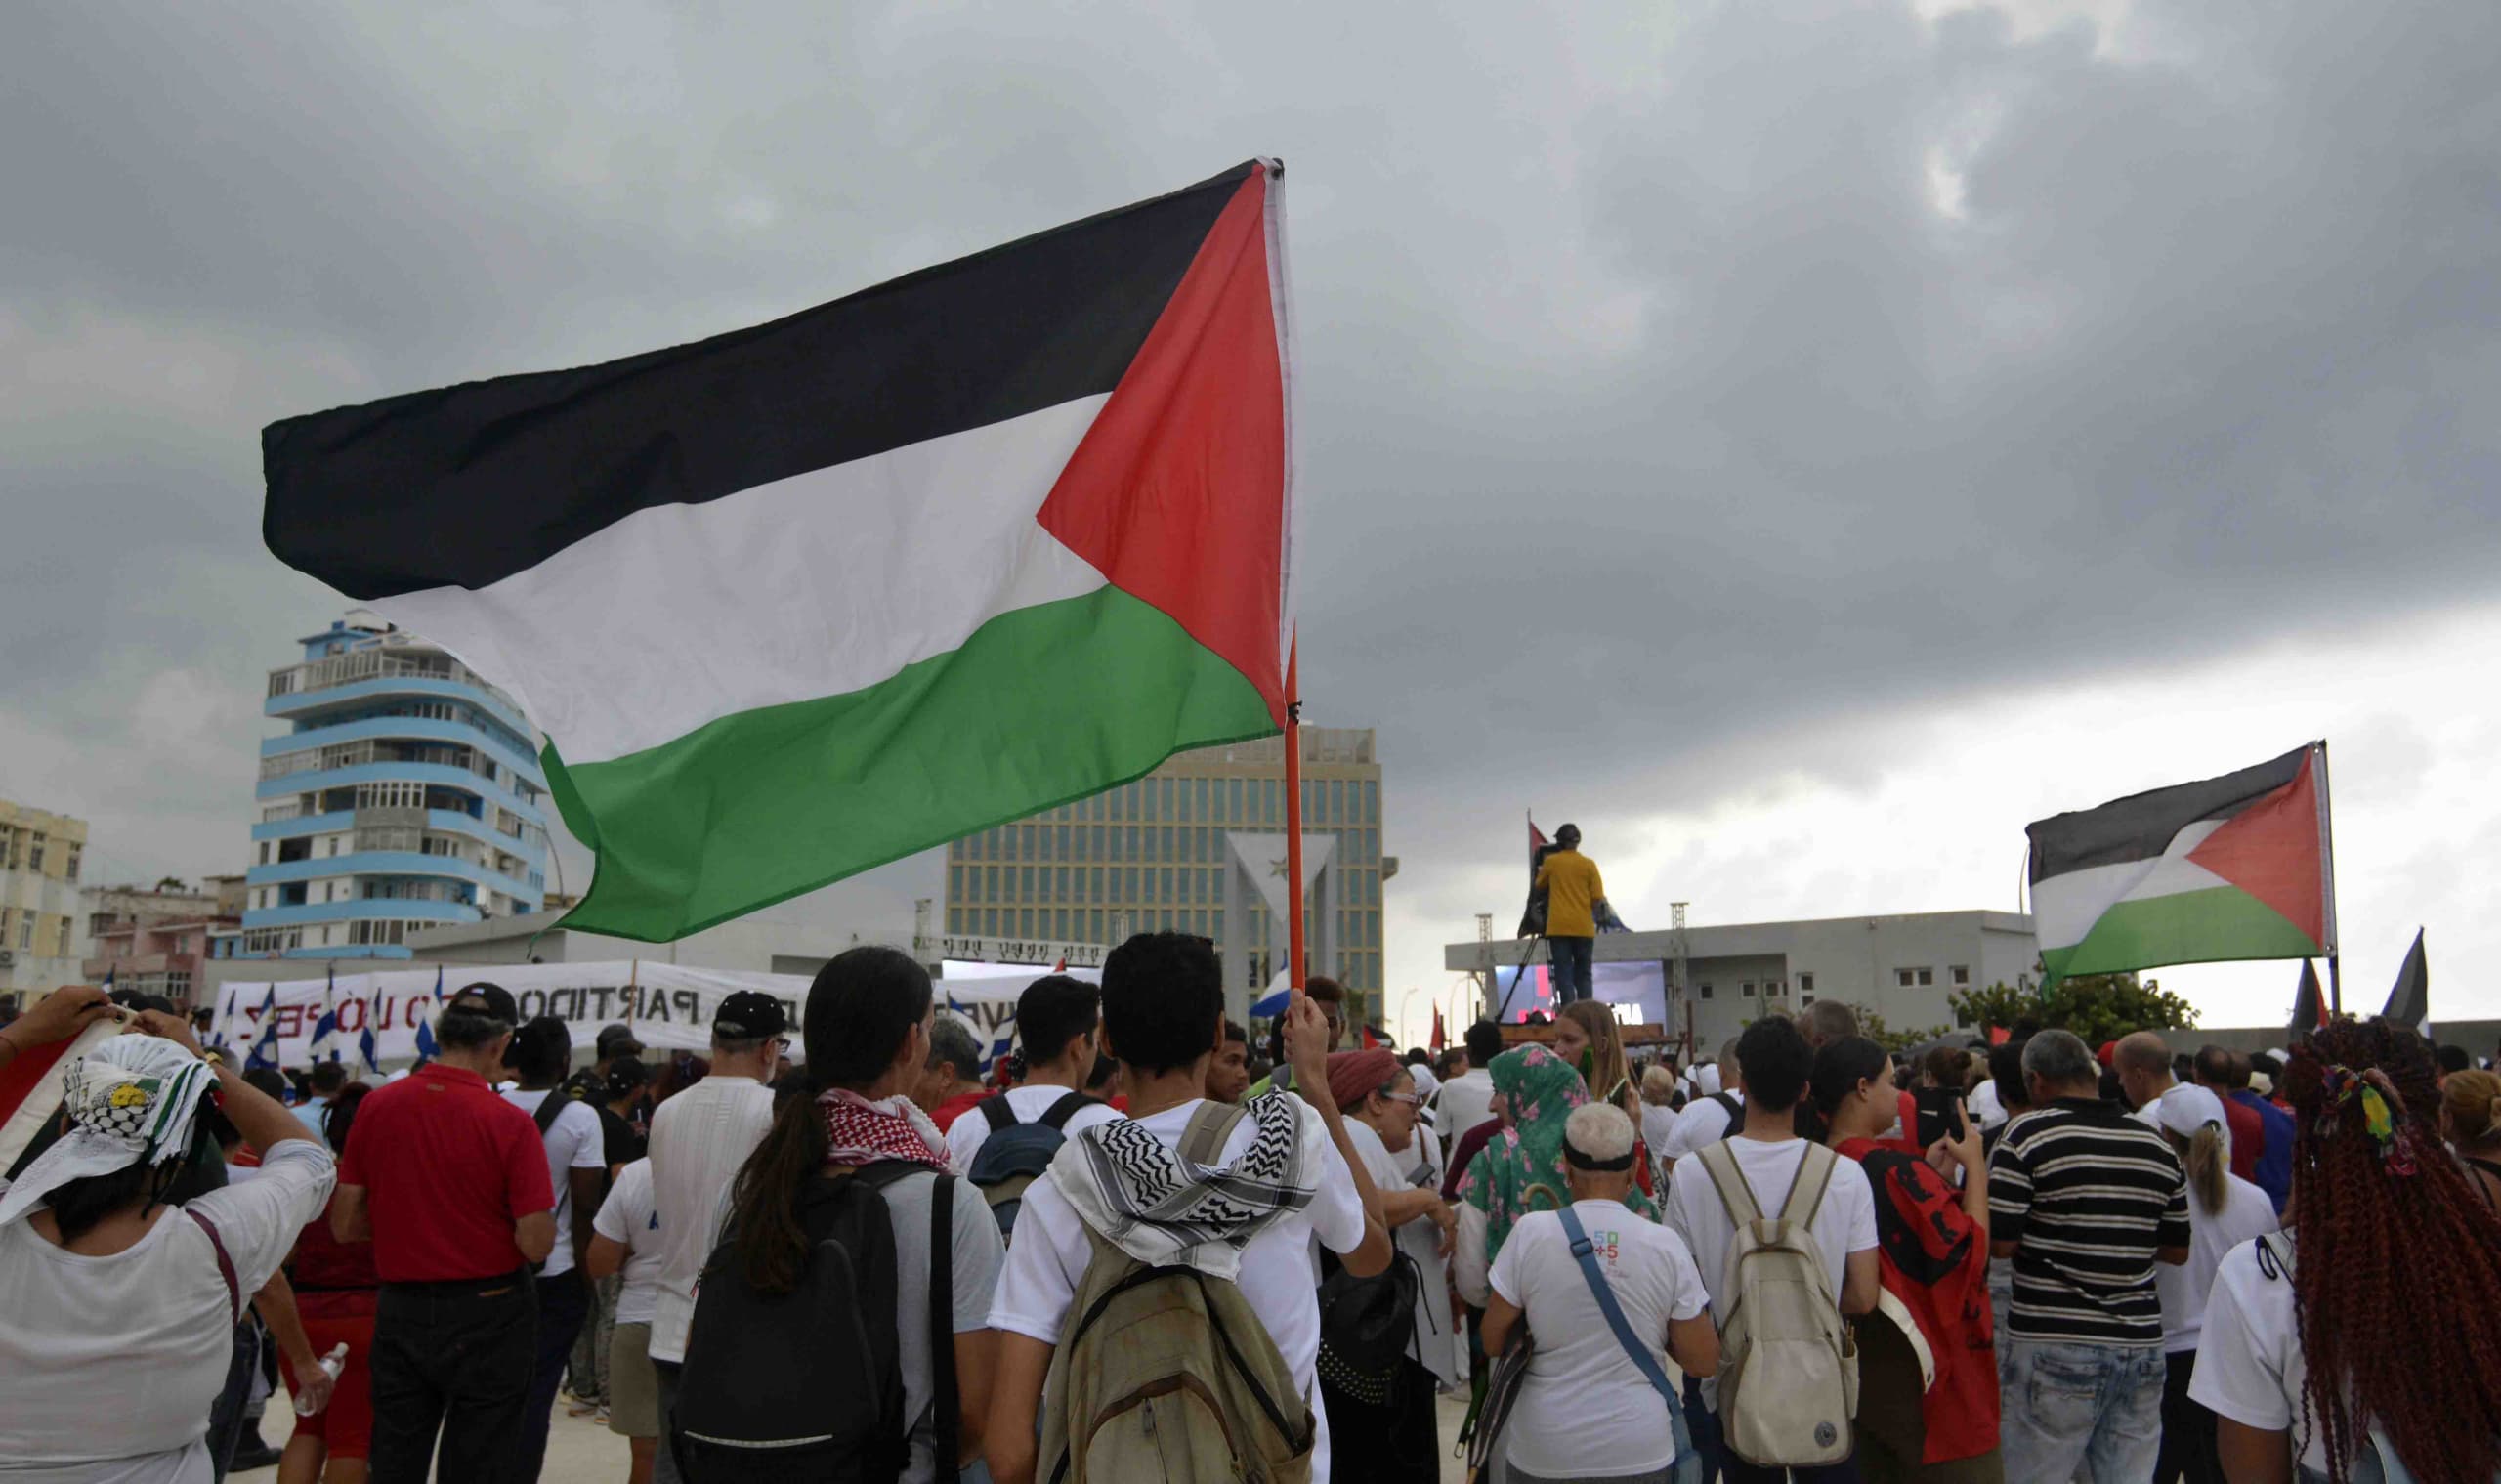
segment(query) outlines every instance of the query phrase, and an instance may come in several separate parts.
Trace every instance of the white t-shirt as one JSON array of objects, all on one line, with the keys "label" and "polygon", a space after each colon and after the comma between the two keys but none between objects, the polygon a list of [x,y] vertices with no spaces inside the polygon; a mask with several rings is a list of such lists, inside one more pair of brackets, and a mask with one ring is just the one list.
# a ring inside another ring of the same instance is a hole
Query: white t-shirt
[{"label": "white t-shirt", "polygon": [[[213,1476],[204,1441],[210,1408],[223,1387],[232,1353],[234,1314],[212,1241],[184,1208],[164,1208],[134,1246],[110,1255],[78,1255],[46,1241],[24,1219],[0,1229],[0,1475],[17,1479],[204,1484]],[[268,1149],[256,1179],[202,1194],[188,1205],[215,1224],[245,1302],[278,1269],[304,1226],[320,1215],[336,1182],[331,1152],[313,1140],[283,1140]]]},{"label": "white t-shirt", "polygon": [[2166,1354],[2197,1350],[2211,1287],[2225,1253],[2253,1238],[2276,1231],[2280,1225],[2270,1199],[2254,1183],[2226,1173],[2226,1196],[2221,1211],[2207,1212],[2192,1190],[2189,1198],[2190,1256],[2183,1266],[2155,1265],[2156,1286],[2161,1302]]},{"label": "white t-shirt", "polygon": [[[1725,1262],[1735,1229],[1707,1168],[1700,1159],[1680,1160],[1673,1172],[1667,1220],[1684,1240],[1710,1293],[1715,1315],[1724,1313],[1731,1295],[1723,1292]],[[1842,1293],[1847,1254],[1878,1247],[1872,1189],[1857,1161],[1839,1157],[1809,1231],[1823,1259],[1836,1302]],[[1770,1141],[1741,1137],[1725,1142],[1762,1213],[1775,1216],[1784,1205],[1809,1145],[1802,1139]]]},{"label": "white t-shirt", "polygon": [[[1725,1139],[1732,1130],[1733,1120],[1727,1109],[1710,1095],[1692,1101],[1678,1114],[1672,1133],[1659,1153],[1660,1158],[1680,1161],[1710,1144]],[[1731,1093],[1741,1108],[1743,1104],[1742,1094]]]},{"label": "white t-shirt", "polygon": [[2289,1430],[2294,1436],[2302,1463],[2324,1476],[2330,1468],[2322,1442],[2302,1429],[2308,1366],[2299,1340],[2291,1267],[2292,1242],[2279,1236],[2258,1241],[2245,1242],[2227,1251],[2214,1273],[2189,1390],[2190,1399],[2223,1417],[2259,1430]]},{"label": "white t-shirt", "polygon": [[709,1251],[710,1224],[732,1180],[770,1128],[773,1116],[773,1091],[752,1078],[714,1075],[664,1101],[654,1111],[648,1144],[662,1254],[659,1286],[649,1350],[655,1360],[682,1362],[697,1278]]},{"label": "white t-shirt", "polygon": [[[1574,1257],[1558,1213],[1535,1210],[1519,1219],[1490,1270],[1491,1289],[1522,1310],[1536,1345],[1508,1431],[1507,1454],[1513,1468],[1547,1478],[1640,1473],[1665,1469],[1676,1457],[1663,1401],[1624,1351]],[[1710,1297],[1686,1245],[1675,1233],[1633,1213],[1619,1202],[1584,1200],[1573,1206],[1624,1316],[1665,1373],[1674,1374],[1666,1346],[1669,1323],[1705,1313]]]},{"label": "white t-shirt", "polygon": [[[1302,1212],[1286,1214],[1253,1235],[1243,1251],[1238,1285],[1288,1364],[1316,1420],[1313,1484],[1327,1484],[1329,1433],[1315,1379],[1320,1334],[1311,1242],[1315,1237],[1333,1251],[1346,1252],[1360,1246],[1366,1233],[1366,1215],[1342,1158],[1332,1141],[1324,1142],[1313,1201]],[[1092,1255],[1083,1223],[1056,1187],[1054,1174],[1036,1181],[1027,1191],[988,1320],[989,1327],[1056,1345],[1073,1297]],[[1135,1121],[1169,1148],[1177,1148],[1200,1099]],[[1218,1159],[1228,1166],[1246,1151],[1255,1135],[1254,1122],[1247,1116],[1237,1126]]]},{"label": "white t-shirt", "polygon": [[662,1260],[650,1160],[644,1157],[624,1166],[593,1221],[594,1232],[624,1247],[628,1253],[619,1273],[620,1281],[614,1322],[620,1324],[648,1324],[653,1320]]},{"label": "white t-shirt", "polygon": [[1664,1105],[1650,1103],[1645,1100],[1642,1106],[1642,1134],[1654,1160],[1664,1156],[1680,1117],[1680,1111]]},{"label": "white t-shirt", "polygon": [[1490,1103],[1495,1091],[1488,1069],[1471,1067],[1468,1071],[1445,1082],[1439,1092],[1436,1105],[1436,1127],[1444,1138],[1454,1144],[1470,1129],[1491,1116]]},{"label": "white t-shirt", "polygon": [[[950,1162],[955,1174],[970,1175],[974,1159],[991,1131],[989,1119],[983,1112],[983,1103],[964,1110],[954,1120],[946,1136]],[[1027,1085],[1013,1088],[1000,1095],[1019,1123],[1037,1123],[1058,1101],[1073,1089],[1052,1085]],[[1073,1135],[1123,1117],[1107,1103],[1098,1103],[1077,1109],[1062,1127],[1064,1135]]]},{"label": "white t-shirt", "polygon": [[590,1104],[554,1089],[533,1090],[504,1092],[504,1099],[534,1118],[546,1096],[554,1095],[568,1100],[543,1136],[556,1204],[554,1209],[556,1240],[539,1276],[552,1278],[572,1271],[574,1265],[572,1210],[570,1169],[605,1170],[603,1130],[597,1112]]}]

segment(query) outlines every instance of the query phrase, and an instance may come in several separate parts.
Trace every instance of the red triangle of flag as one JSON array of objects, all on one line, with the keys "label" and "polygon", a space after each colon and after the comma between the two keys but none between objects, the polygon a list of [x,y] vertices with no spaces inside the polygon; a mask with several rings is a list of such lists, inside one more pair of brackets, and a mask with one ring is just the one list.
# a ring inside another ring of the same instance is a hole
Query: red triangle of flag
[{"label": "red triangle of flag", "polygon": [[2187,859],[2268,905],[2320,946],[2325,942],[2321,846],[2313,753],[2293,781],[2266,795],[2221,827],[2188,855]]}]

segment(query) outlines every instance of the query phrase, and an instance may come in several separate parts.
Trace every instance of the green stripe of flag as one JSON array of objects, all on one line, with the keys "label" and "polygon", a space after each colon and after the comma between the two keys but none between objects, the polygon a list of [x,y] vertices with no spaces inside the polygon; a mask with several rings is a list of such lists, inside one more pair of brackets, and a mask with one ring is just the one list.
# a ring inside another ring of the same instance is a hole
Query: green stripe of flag
[{"label": "green stripe of flag", "polygon": [[917,662],[864,690],[725,716],[672,742],[619,758],[570,767],[547,745],[545,771],[567,826],[600,857],[594,884],[564,926],[665,942],[932,846],[1142,777],[1175,751],[1275,734],[1263,698],[1241,673],[1150,605],[1108,585],[1081,597],[1017,610],[991,619],[956,650]]},{"label": "green stripe of flag", "polygon": [[2249,893],[2225,886],[2119,902],[2106,911],[2079,943],[2063,948],[2045,948],[2040,956],[2051,983],[2071,975],[2121,972],[2154,965],[2316,955],[2323,951],[2307,933]]}]

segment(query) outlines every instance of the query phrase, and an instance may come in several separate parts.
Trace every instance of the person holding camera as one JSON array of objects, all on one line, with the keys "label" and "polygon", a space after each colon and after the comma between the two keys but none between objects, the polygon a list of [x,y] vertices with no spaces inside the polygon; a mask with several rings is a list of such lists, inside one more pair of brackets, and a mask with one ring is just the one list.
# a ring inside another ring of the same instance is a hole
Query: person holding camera
[{"label": "person holding camera", "polygon": [[1860,1345],[1859,1468],[1870,1484],[1916,1480],[1928,1484],[1995,1484],[2004,1477],[1992,1314],[1987,1288],[1989,1259],[1987,1168],[1977,1128],[1953,1106],[1941,1136],[1923,1150],[1918,1143],[1920,1109],[1912,1095],[1896,1090],[1893,1062],[1874,1040],[1851,1036],[1825,1044],[1816,1054],[1809,1090],[1835,1152],[1859,1164],[1874,1196],[1882,1294],[1875,1312],[1855,1320]]}]

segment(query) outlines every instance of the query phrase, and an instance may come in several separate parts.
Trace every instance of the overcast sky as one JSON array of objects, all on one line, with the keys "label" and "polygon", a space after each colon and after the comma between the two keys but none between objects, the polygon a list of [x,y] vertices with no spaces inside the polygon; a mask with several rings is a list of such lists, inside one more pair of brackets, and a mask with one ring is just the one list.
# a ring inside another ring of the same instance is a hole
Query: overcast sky
[{"label": "overcast sky", "polygon": [[[2501,731],[2501,114],[2491,84],[2501,11],[2486,0],[2383,8],[2321,0],[1510,7],[941,4],[880,6],[14,6],[0,16],[0,794],[90,818],[95,877],[241,869],[265,671],[345,605],[261,548],[258,428],[276,417],[467,378],[598,360],[764,319],[965,251],[1201,179],[1256,152],[1283,156],[1297,300],[1304,689],[1313,722],[1378,727],[1392,852],[1390,991],[1448,992],[1439,946],[1518,908],[1521,811],[1580,822],[1635,926],[1689,899],[1697,922],[2013,905],[2026,820],[2331,740],[2349,979],[2374,1007],[2416,922],[2432,928],[2435,1016],[2501,1015],[2493,777]],[[2293,971],[2273,965],[2172,974],[2218,1024],[2280,1020]],[[776,915],[900,916],[936,881],[925,863]]]}]

